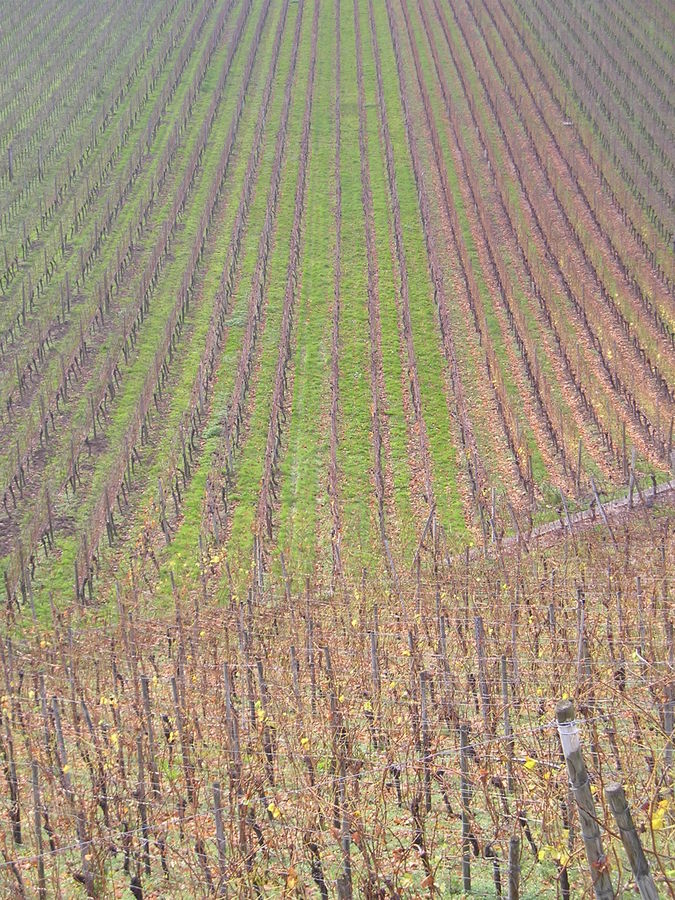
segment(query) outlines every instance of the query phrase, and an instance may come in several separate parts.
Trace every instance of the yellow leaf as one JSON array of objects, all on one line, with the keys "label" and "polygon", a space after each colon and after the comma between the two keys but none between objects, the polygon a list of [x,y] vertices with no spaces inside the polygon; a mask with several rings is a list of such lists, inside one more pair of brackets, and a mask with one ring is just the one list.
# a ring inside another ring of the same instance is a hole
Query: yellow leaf
[{"label": "yellow leaf", "polygon": [[665,818],[669,804],[669,800],[666,798],[660,801],[652,812],[651,823],[653,830],[661,830],[663,827]]},{"label": "yellow leaf", "polygon": [[297,884],[298,880],[296,872],[293,867],[290,867],[286,879],[286,889],[293,889]]},{"label": "yellow leaf", "polygon": [[537,764],[536,760],[528,756],[523,764],[525,769],[529,771],[533,770]]}]

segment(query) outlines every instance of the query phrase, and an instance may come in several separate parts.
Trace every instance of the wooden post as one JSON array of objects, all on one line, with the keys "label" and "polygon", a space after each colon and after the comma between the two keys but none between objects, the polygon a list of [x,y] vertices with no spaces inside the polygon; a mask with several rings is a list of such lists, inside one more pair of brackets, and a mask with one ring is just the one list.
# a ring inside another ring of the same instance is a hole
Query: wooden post
[{"label": "wooden post", "polygon": [[598,506],[603,522],[608,530],[614,546],[616,548],[618,547],[617,542],[612,529],[607,518],[604,507],[601,500],[593,477],[590,478],[591,484],[595,500]]},{"label": "wooden post", "polygon": [[470,853],[470,829],[469,816],[470,788],[468,776],[468,749],[469,727],[465,723],[460,725],[460,773],[461,815],[462,841],[462,868],[463,890],[468,894],[471,890]]},{"label": "wooden post", "polygon": [[173,675],[171,678],[171,686],[176,724],[179,738],[187,791],[188,799],[190,803],[194,803],[195,795],[195,791],[193,773],[189,750],[189,743],[187,739],[176,679]]},{"label": "wooden post", "polygon": [[[668,783],[670,783],[670,771],[673,761],[675,729],[675,685],[671,676],[667,676],[665,688],[665,699],[663,707],[663,717],[666,740],[664,751],[665,774]],[[673,630],[673,625],[672,621],[666,621],[666,634],[668,653],[666,672],[675,672],[675,650]]]},{"label": "wooden post", "polygon": [[474,622],[475,628],[475,638],[478,662],[479,685],[480,689],[482,716],[486,735],[492,734],[491,719],[490,696],[487,680],[487,662],[485,650],[485,636],[483,622],[481,616],[475,616]]},{"label": "wooden post", "polygon": [[513,773],[512,768],[514,749],[514,744],[509,712],[509,700],[507,670],[507,660],[505,655],[502,655],[500,663],[501,675],[502,698],[504,709],[503,713],[504,719],[504,734],[506,738],[507,756],[507,789],[509,793],[513,793]]},{"label": "wooden post", "polygon": [[152,791],[155,799],[159,799],[160,795],[160,789],[159,774],[156,762],[154,732],[152,721],[151,703],[149,689],[149,681],[147,675],[140,675],[143,704],[146,720],[146,724],[148,735],[150,768]]},{"label": "wooden post", "polygon": [[301,720],[303,711],[302,699],[300,691],[299,674],[299,664],[295,647],[291,645],[290,650],[290,654],[292,681],[293,691],[296,703],[296,708]]},{"label": "wooden post", "polygon": [[314,656],[313,628],[309,600],[307,597],[306,612],[307,651],[307,659],[310,676],[311,690],[311,707],[313,716],[316,712],[316,674]]},{"label": "wooden post", "polygon": [[556,709],[556,716],[561,744],[567,767],[572,793],[576,802],[596,900],[613,900],[614,894],[608,868],[607,858],[603,850],[599,827],[590,785],[588,774],[581,749],[579,733],[576,723],[574,705],[570,700],[558,702]]},{"label": "wooden post", "polygon": [[508,900],[519,900],[520,866],[520,840],[517,836],[513,835],[509,841],[508,870]]},{"label": "wooden post", "polygon": [[424,670],[419,676],[420,690],[421,732],[421,740],[423,760],[423,773],[424,785],[425,807],[427,812],[431,812],[431,794],[430,747],[428,713],[428,698],[427,694],[429,674]]},{"label": "wooden post", "polygon": [[344,776],[340,776],[339,783],[339,796],[341,811],[341,825],[340,834],[342,857],[342,873],[337,880],[337,895],[340,900],[352,900],[353,894],[350,850],[351,838],[349,823],[346,810],[346,780]]},{"label": "wooden post", "polygon": [[51,502],[49,488],[47,485],[46,490],[46,499],[48,518],[48,524],[50,539],[50,543],[53,544],[54,537],[53,532],[53,522]]},{"label": "wooden post", "polygon": [[241,756],[239,736],[239,724],[234,709],[232,699],[232,688],[230,670],[228,663],[223,663],[223,673],[225,689],[226,719],[226,723],[230,740],[230,752],[235,780],[238,780],[239,773],[241,768]]},{"label": "wooden post", "polygon": [[36,834],[37,848],[38,890],[38,894],[39,900],[47,900],[47,893],[43,852],[41,820],[42,816],[39,787],[39,773],[37,761],[31,760],[31,771],[34,813],[34,825]]},{"label": "wooden post", "polygon": [[373,630],[369,632],[370,640],[371,670],[371,678],[373,686],[374,699],[379,699],[381,686],[378,656],[379,634],[378,611],[377,604],[373,609]]},{"label": "wooden post", "polygon": [[618,783],[610,783],[605,790],[605,795],[615,820],[642,900],[658,900],[659,895],[652,877],[649,868],[630,810],[627,803],[622,785]]},{"label": "wooden post", "polygon": [[138,776],[136,796],[141,824],[141,836],[142,854],[145,874],[151,876],[151,870],[149,832],[147,817],[147,808],[145,786],[145,776],[142,738],[140,734],[136,738],[138,768]]},{"label": "wooden post", "polygon": [[226,876],[226,846],[222,812],[221,786],[219,782],[213,782],[214,815],[216,832],[216,840],[217,846],[220,876],[218,886],[218,896],[225,896],[227,879]]},{"label": "wooden post", "polygon": [[5,759],[5,771],[8,782],[10,794],[10,802],[9,815],[12,826],[12,831],[14,843],[18,845],[22,845],[21,816],[19,798],[19,792],[16,763],[14,756],[13,737],[8,717],[4,723],[6,736]]},{"label": "wooden post", "polygon": [[562,489],[560,489],[560,495],[565,515],[566,524],[569,531],[572,536],[574,532],[572,521],[570,516],[566,498],[564,493]]}]

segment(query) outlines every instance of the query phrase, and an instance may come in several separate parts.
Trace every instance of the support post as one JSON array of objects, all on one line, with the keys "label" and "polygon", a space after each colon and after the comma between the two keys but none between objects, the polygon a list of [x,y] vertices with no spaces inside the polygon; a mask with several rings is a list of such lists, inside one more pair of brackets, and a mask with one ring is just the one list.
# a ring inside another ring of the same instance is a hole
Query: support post
[{"label": "support post", "polygon": [[471,893],[470,849],[470,825],[469,816],[470,788],[468,776],[468,748],[469,728],[467,724],[460,724],[460,774],[461,814],[462,842],[462,869],[463,889],[465,893]]},{"label": "support post", "polygon": [[508,872],[508,900],[519,900],[520,870],[520,840],[517,836],[513,835],[509,841]]},{"label": "support post", "polygon": [[587,770],[581,749],[579,733],[575,719],[574,705],[570,700],[559,702],[556,709],[558,731],[567,767],[572,794],[576,802],[588,861],[594,890],[597,900],[613,900],[614,894],[608,868],[608,861],[603,849],[598,822]]},{"label": "support post", "polygon": [[605,795],[615,820],[642,900],[658,900],[659,895],[649,868],[625,795],[622,785],[618,783],[610,783],[605,790]]}]

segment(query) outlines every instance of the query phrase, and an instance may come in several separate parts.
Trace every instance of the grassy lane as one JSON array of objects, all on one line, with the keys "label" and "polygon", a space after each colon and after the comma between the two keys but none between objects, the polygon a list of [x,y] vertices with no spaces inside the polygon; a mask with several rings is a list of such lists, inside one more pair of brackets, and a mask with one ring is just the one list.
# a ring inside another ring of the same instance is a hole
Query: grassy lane
[{"label": "grassy lane", "polygon": [[[374,572],[382,572],[372,476],[372,454],[370,413],[368,316],[366,298],[366,267],[363,241],[364,225],[361,195],[358,143],[355,139],[358,129],[357,91],[355,67],[354,19],[352,5],[344,0],[339,9],[340,49],[340,66],[341,76],[339,110],[342,137],[339,182],[341,197],[339,294],[340,298],[338,358],[340,404],[338,411],[336,461],[340,475],[339,520],[342,524],[340,539],[343,572],[357,576],[363,566]],[[333,170],[334,154],[325,165]],[[313,192],[313,176],[310,172],[310,197]],[[327,559],[330,550],[327,542],[324,551]],[[317,71],[322,71],[320,55]],[[310,224],[305,239],[310,240]]]},{"label": "grassy lane", "polygon": [[392,538],[406,560],[411,559],[417,539],[428,513],[428,503],[423,499],[424,481],[418,443],[415,438],[405,342],[402,332],[400,301],[400,276],[396,259],[391,208],[385,170],[384,149],[381,138],[377,102],[375,65],[372,52],[367,4],[359,4],[359,19],[362,46],[368,165],[373,201],[373,222],[378,270],[377,276],[383,392],[382,404],[384,448],[383,463],[393,490],[392,507],[394,518],[388,526]]},{"label": "grassy lane", "polygon": [[227,333],[215,382],[207,423],[204,430],[199,460],[183,498],[182,517],[166,557],[178,570],[187,563],[194,566],[195,552],[201,527],[208,477],[220,474],[214,470],[218,452],[223,446],[225,421],[232,393],[245,330],[248,295],[256,264],[259,234],[264,220],[268,201],[267,187],[270,182],[275,150],[275,139],[279,126],[283,102],[283,89],[289,71],[297,5],[291,4],[282,41],[274,88],[268,113],[258,178],[248,216],[248,227],[244,235],[240,255],[239,273],[233,294],[227,328]]},{"label": "grassy lane", "polygon": [[378,530],[373,470],[369,360],[370,349],[367,300],[367,271],[364,242],[365,222],[361,198],[360,166],[358,140],[358,120],[354,17],[352,4],[346,1],[341,3],[341,128],[345,139],[342,145],[340,178],[342,199],[341,258],[341,313],[339,362],[341,414],[339,433],[338,463],[341,474],[340,518],[343,524],[342,557],[344,574],[357,576],[363,566],[374,575],[383,573],[381,546]]},{"label": "grassy lane", "polygon": [[309,64],[312,13],[309,5],[303,17],[300,42],[288,128],[287,147],[281,185],[274,242],[267,267],[266,300],[264,315],[264,329],[258,339],[256,362],[249,392],[245,429],[235,467],[235,484],[230,494],[231,518],[226,548],[233,570],[241,579],[242,585],[246,581],[250,564],[257,499],[261,482],[271,403],[278,355],[281,321],[299,162],[299,149]]},{"label": "grassy lane", "polygon": [[335,191],[334,152],[335,129],[334,110],[335,58],[334,11],[332,3],[323,1],[320,10],[318,45],[322,50],[317,56],[310,142],[310,154],[305,203],[305,218],[300,285],[296,318],[296,342],[293,363],[293,392],[286,450],[281,465],[281,486],[277,548],[285,554],[290,570],[301,587],[303,572],[313,576],[315,565],[330,571],[331,554],[330,541],[324,521],[329,512],[323,476],[328,469],[329,437],[327,419],[330,396],[329,379],[332,299],[335,269],[334,198]]},{"label": "grassy lane", "polygon": [[[275,7],[268,13],[256,59],[225,185],[209,235],[206,248],[195,288],[195,296],[181,339],[181,349],[172,369],[166,390],[169,398],[156,422],[151,440],[153,449],[146,454],[141,481],[145,487],[133,514],[134,524],[131,533],[132,539],[153,515],[153,507],[156,503],[158,478],[165,483],[170,464],[173,442],[190,399],[195,376],[200,364],[212,315],[213,303],[227,258],[229,243],[227,239],[232,230],[247,164],[249,152],[254,140],[258,108],[262,98],[262,91],[271,57],[273,43],[270,37],[276,29],[279,10]],[[227,103],[217,116],[228,126],[230,110]]]},{"label": "grassy lane", "polygon": [[417,364],[422,410],[427,436],[433,486],[439,520],[450,538],[465,537],[467,514],[457,486],[458,467],[457,448],[454,442],[447,371],[440,342],[440,335],[433,302],[433,294],[411,161],[408,149],[402,110],[397,84],[396,66],[384,8],[377,4],[373,8],[383,80],[383,88],[387,119],[393,148],[396,184],[403,226],[403,244],[409,277],[409,301],[414,351]]}]

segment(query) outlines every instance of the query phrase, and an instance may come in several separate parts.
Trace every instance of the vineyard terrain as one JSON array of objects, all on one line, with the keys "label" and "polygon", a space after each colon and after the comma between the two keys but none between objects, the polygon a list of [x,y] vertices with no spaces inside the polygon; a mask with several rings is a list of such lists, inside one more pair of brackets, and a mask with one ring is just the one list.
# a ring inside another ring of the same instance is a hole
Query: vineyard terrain
[{"label": "vineyard terrain", "polygon": [[[634,883],[606,785],[623,781],[651,874],[665,897],[675,878],[673,736],[675,697],[672,579],[675,454],[675,14],[670,0],[596,0],[95,0],[0,0],[0,416],[1,722],[0,880],[9,896],[206,896],[429,897],[461,894],[617,897]],[[556,701],[574,700],[596,809],[581,828],[555,723]]]}]

